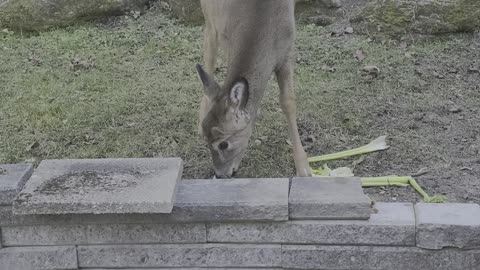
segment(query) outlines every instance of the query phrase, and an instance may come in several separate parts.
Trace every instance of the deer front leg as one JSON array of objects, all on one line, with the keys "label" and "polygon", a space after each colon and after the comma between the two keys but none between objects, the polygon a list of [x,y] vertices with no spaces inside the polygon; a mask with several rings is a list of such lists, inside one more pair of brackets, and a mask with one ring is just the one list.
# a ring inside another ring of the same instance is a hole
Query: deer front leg
[{"label": "deer front leg", "polygon": [[[206,71],[213,76],[216,61],[217,57],[218,47],[216,34],[214,30],[207,25],[204,34],[204,59]],[[209,106],[209,98],[204,94],[201,101],[200,106],[199,114],[198,131],[201,136],[202,134],[202,130],[201,125],[204,118],[208,112]]]},{"label": "deer front leg", "polygon": [[298,176],[306,177],[312,175],[308,163],[306,154],[302,145],[298,131],[296,116],[296,99],[294,91],[293,74],[293,64],[288,60],[285,64],[281,65],[279,69],[275,72],[280,90],[280,103],[282,110],[286,116],[288,124],[289,135],[293,144],[294,158],[296,170]]}]

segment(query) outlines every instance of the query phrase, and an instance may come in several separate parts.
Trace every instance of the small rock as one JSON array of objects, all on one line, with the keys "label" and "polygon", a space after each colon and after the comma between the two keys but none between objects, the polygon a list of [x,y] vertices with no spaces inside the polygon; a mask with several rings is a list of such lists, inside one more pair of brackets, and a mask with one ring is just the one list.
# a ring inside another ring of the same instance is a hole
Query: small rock
[{"label": "small rock", "polygon": [[354,29],[351,27],[346,27],[344,31],[344,33],[349,34],[353,34],[354,33]]},{"label": "small rock", "polygon": [[255,142],[255,145],[261,145],[262,143],[262,141],[258,139],[257,139],[253,142]]},{"label": "small rock", "polygon": [[363,68],[363,71],[371,75],[375,75],[376,76],[380,73],[380,69],[376,66],[372,65],[368,65]]}]

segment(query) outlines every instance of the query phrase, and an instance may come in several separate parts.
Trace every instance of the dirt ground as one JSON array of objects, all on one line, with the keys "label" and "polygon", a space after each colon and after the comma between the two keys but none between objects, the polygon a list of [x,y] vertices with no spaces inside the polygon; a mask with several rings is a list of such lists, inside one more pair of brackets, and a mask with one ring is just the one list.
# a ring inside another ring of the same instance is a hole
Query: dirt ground
[{"label": "dirt ground", "polygon": [[[195,73],[194,64],[201,61],[202,27],[183,26],[154,6],[145,16],[118,18],[102,24],[79,25],[36,35],[2,32],[0,42],[0,164],[26,161],[37,163],[46,158],[154,157],[181,156],[185,162],[184,178],[204,178],[212,176],[209,153],[196,132],[197,109],[202,87]],[[385,151],[339,161],[328,162],[328,167],[350,166],[358,176],[408,175],[425,172],[415,178],[428,194],[446,195],[453,202],[480,202],[480,33],[463,33],[431,37],[405,36],[403,40],[377,39],[344,31],[347,24],[339,23],[325,27],[299,22],[297,37],[296,89],[298,94],[299,128],[309,156],[331,153],[360,146],[381,135],[386,135],[390,148]],[[290,177],[295,174],[284,118],[278,106],[278,88],[272,79],[263,100],[260,119],[253,134],[249,150],[236,177]],[[415,202],[422,199],[411,187],[366,188],[367,193],[377,201]],[[225,71],[224,63],[220,61],[217,75],[220,79]]]}]

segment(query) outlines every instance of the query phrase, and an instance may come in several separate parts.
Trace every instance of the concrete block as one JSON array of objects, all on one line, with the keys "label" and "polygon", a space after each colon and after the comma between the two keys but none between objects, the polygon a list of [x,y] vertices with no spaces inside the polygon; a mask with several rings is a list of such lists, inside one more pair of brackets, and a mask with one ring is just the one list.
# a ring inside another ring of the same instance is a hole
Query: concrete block
[{"label": "concrete block", "polygon": [[48,247],[12,247],[0,249],[0,270],[28,270],[32,269],[53,270],[64,269],[62,270],[73,269],[78,269],[77,262],[76,250],[74,246],[52,246]]},{"label": "concrete block", "polygon": [[4,227],[2,231],[3,242],[5,246],[25,246],[40,245],[107,244],[174,243],[206,243],[206,231],[205,224],[79,224],[77,225],[40,225]]},{"label": "concrete block", "polygon": [[320,177],[302,178],[298,177],[293,179],[289,199],[289,214],[291,219],[353,219],[364,220],[370,218],[371,208],[371,201],[369,197],[364,194],[361,185],[361,179],[353,177]]},{"label": "concrete block", "polygon": [[14,214],[49,214],[90,213],[94,214],[107,213],[171,213],[178,180],[182,174],[182,161],[178,158],[135,158],[133,159],[98,159],[76,160],[46,160],[42,161],[24,188],[17,196],[14,203]]},{"label": "concrete block", "polygon": [[232,267],[236,268],[261,267],[279,267],[281,264],[281,245],[242,245],[202,244],[193,244],[189,245],[130,245],[100,246],[78,246],[79,264],[80,268],[113,268],[117,267],[121,268],[130,267],[134,268],[175,267]]},{"label": "concrete block", "polygon": [[0,207],[0,226],[28,225],[39,224],[112,224],[119,224],[168,223],[203,222],[219,221],[223,222],[234,221],[255,221],[288,220],[288,179],[219,179],[217,180],[185,180],[179,181],[176,197],[172,213],[168,214],[143,214],[139,213],[129,214],[75,214],[53,215],[13,215],[11,207]]},{"label": "concrete block", "polygon": [[302,244],[357,245],[384,245],[415,246],[415,221],[413,208],[413,204],[395,203],[376,203],[378,213],[372,215],[369,221],[361,220],[309,220],[280,222],[258,223],[217,223],[207,224],[207,242],[230,243],[279,243]]},{"label": "concrete block", "polygon": [[376,270],[454,270],[475,270],[473,263],[473,256],[463,251],[452,249],[447,249],[439,251],[426,250],[414,247],[382,247],[360,246],[293,246],[283,245],[282,252],[283,267],[291,269],[344,270],[357,270],[361,269]]},{"label": "concrete block", "polygon": [[20,191],[23,187],[25,183],[30,177],[33,171],[33,166],[30,164],[0,164],[0,205],[12,205],[13,201],[15,197]]},{"label": "concrete block", "polygon": [[177,213],[188,216],[194,220],[205,221],[252,220],[288,220],[288,193],[289,183],[288,179],[213,179],[211,180],[186,180],[182,181],[183,184],[177,195],[183,199],[174,205],[179,208]]},{"label": "concrete block", "polygon": [[456,247],[466,249],[480,248],[480,205],[476,204],[460,204],[456,203],[434,204],[420,203],[415,205],[417,228],[416,238],[418,247],[430,249],[440,249],[444,247]]},{"label": "concrete block", "polygon": [[282,263],[281,254],[281,245],[253,245],[245,244],[247,245],[225,244],[210,244],[209,247],[207,262],[208,267],[281,267]]}]

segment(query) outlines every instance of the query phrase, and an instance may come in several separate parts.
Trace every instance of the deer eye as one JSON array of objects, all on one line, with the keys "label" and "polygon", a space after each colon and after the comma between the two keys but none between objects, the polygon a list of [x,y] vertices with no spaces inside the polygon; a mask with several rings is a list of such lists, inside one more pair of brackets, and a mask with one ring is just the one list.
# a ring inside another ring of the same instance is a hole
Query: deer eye
[{"label": "deer eye", "polygon": [[218,145],[219,150],[223,150],[222,151],[227,149],[229,145],[228,146],[228,142],[224,142],[226,141],[222,142]]}]

